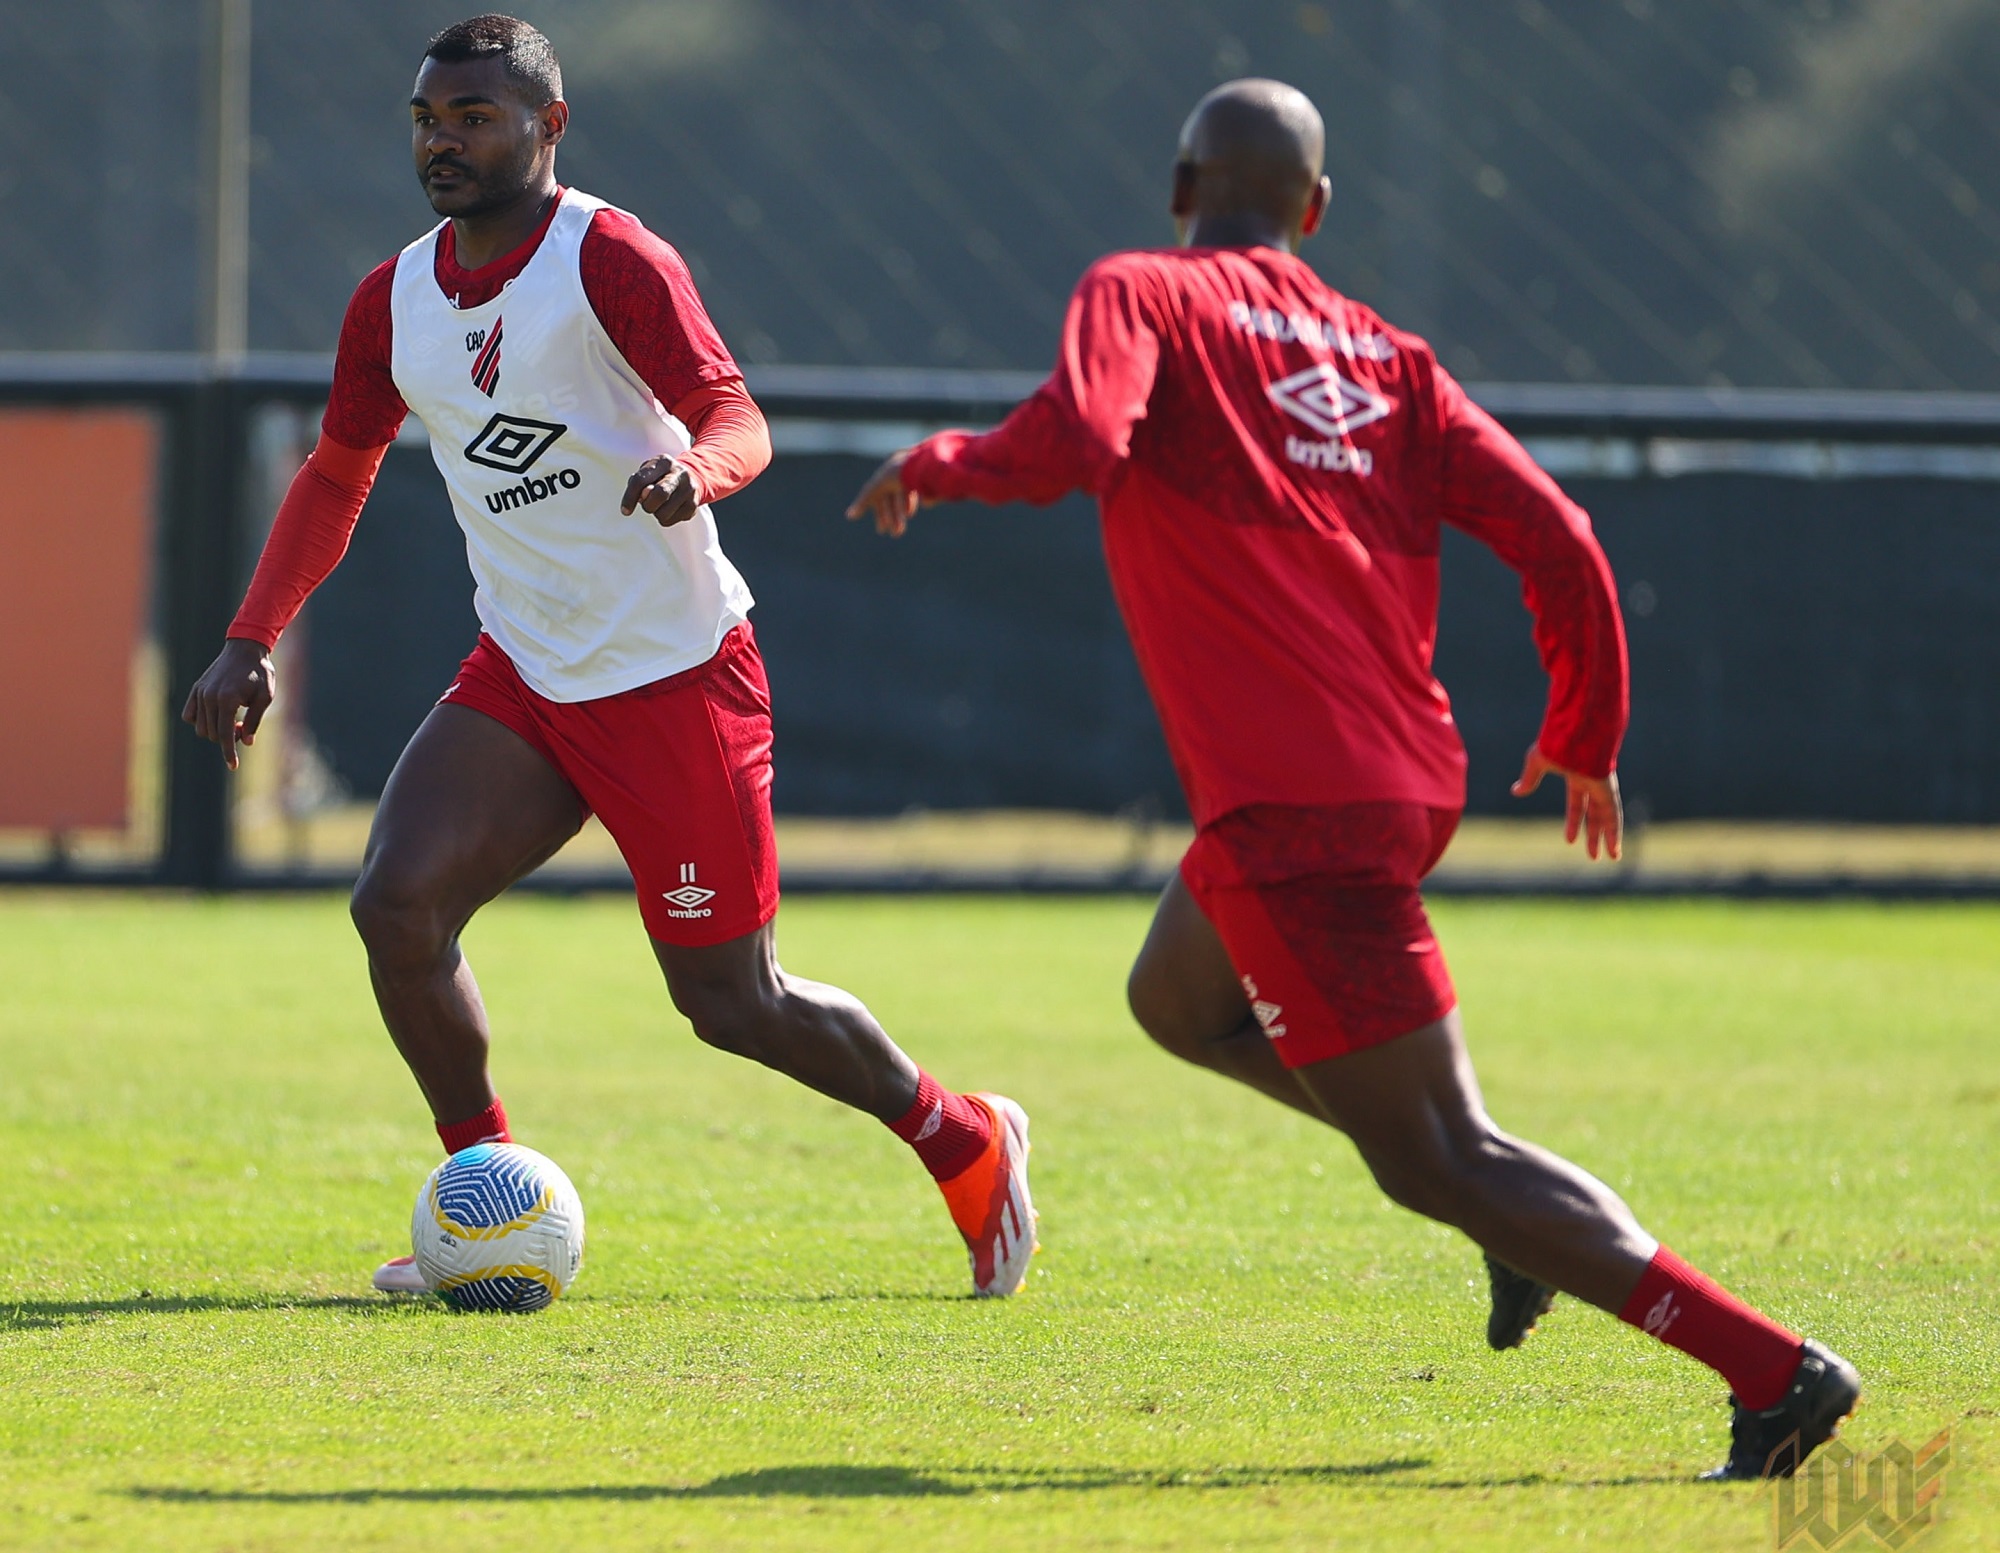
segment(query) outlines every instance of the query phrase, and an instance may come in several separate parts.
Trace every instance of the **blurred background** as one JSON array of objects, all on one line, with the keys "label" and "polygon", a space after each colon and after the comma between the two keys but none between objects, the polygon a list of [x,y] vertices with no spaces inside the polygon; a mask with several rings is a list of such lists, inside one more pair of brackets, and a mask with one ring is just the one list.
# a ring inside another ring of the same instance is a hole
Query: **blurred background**
[{"label": "blurred background", "polygon": [[[1335,213],[1304,254],[1330,282],[1419,333],[1591,512],[1619,575],[1633,644],[1635,716],[1622,768],[1640,836],[1626,867],[1589,876],[1504,791],[1538,722],[1543,686],[1512,577],[1470,543],[1449,542],[1438,663],[1472,750],[1472,819],[1440,874],[1446,888],[1987,890],[2000,878],[2000,352],[1999,5],[1987,0],[1230,0],[523,0],[562,55],[574,116],[561,176],[636,213],[679,248],[774,425],[774,469],[718,511],[726,546],[751,581],[779,712],[778,797],[789,884],[1150,885],[1187,837],[1171,771],[1108,594],[1090,507],[943,510],[891,547],[838,517],[875,458],[934,426],[996,421],[1045,371],[1070,285],[1098,254],[1171,240],[1164,205],[1175,131],[1197,96],[1222,78],[1268,73],[1306,89],[1327,117]],[[0,0],[10,129],[0,159],[0,867],[19,877],[165,878],[214,885],[338,877],[355,866],[373,795],[475,632],[461,544],[417,426],[391,456],[348,558],[283,645],[281,714],[234,781],[168,717],[219,641],[279,495],[312,440],[343,306],[360,277],[433,222],[409,164],[406,94],[427,37],[466,11],[430,0]],[[556,884],[615,880],[616,852],[589,833],[550,869]]]}]

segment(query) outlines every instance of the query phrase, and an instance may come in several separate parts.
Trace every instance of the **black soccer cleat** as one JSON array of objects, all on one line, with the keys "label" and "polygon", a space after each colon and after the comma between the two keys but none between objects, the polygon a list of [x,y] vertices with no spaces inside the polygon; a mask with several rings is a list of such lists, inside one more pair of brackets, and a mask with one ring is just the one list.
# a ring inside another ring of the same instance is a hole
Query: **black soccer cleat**
[{"label": "black soccer cleat", "polygon": [[1746,1409],[1733,1397],[1732,1442],[1727,1462],[1701,1475],[1703,1481],[1742,1481],[1793,1476],[1807,1455],[1838,1433],[1839,1424],[1855,1409],[1861,1390],[1858,1373],[1850,1363],[1817,1342],[1805,1341],[1804,1354],[1786,1392],[1777,1405],[1761,1412]]},{"label": "black soccer cleat", "polygon": [[1520,1346],[1542,1315],[1552,1307],[1557,1291],[1506,1265],[1486,1253],[1485,1260],[1490,1282],[1491,1306],[1486,1335],[1490,1347],[1498,1352]]}]

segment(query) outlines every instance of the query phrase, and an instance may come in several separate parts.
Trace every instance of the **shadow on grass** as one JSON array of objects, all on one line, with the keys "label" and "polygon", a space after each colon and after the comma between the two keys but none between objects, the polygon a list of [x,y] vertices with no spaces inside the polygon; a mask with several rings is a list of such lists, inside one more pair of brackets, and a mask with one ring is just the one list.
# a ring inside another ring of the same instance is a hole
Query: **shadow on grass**
[{"label": "shadow on grass", "polygon": [[952,1497],[1045,1491],[1099,1491],[1124,1488],[1208,1490],[1364,1482],[1380,1487],[1429,1492],[1517,1487],[1618,1488],[1692,1483],[1692,1478],[1676,1475],[1632,1475],[1591,1480],[1534,1474],[1447,1479],[1401,1477],[1432,1465],[1430,1458],[1410,1457],[1358,1463],[1276,1467],[1223,1467],[1183,1470],[1091,1468],[917,1470],[898,1466],[798,1465],[722,1475],[700,1485],[642,1484],[529,1487],[388,1487],[314,1491],[243,1490],[142,1486],[126,1490],[130,1498],[156,1503],[304,1505],[434,1503],[628,1502],[746,1498],[846,1499]]},{"label": "shadow on grass", "polygon": [[[446,1308],[427,1298],[376,1294],[311,1296],[272,1293],[259,1295],[215,1296],[136,1295],[129,1298],[63,1301],[0,1301],[0,1332],[58,1328],[101,1318],[130,1315],[168,1315],[285,1310],[338,1311],[376,1318],[419,1311],[443,1312]],[[744,1295],[723,1299],[712,1297],[689,1299],[671,1294],[658,1296],[658,1302],[706,1305],[729,1304],[749,1306],[903,1302],[954,1304],[974,1302],[977,1296],[910,1291],[865,1291],[783,1295]],[[563,1303],[572,1308],[596,1304],[627,1305],[655,1303],[655,1300],[585,1295],[570,1295]],[[475,1319],[493,1319],[493,1313],[473,1313]]]},{"label": "shadow on grass", "polygon": [[1217,1468],[1186,1471],[1107,1469],[940,1469],[934,1473],[894,1466],[798,1465],[727,1474],[697,1485],[583,1485],[540,1487],[368,1488],[318,1491],[240,1490],[140,1486],[126,1491],[130,1497],[146,1501],[191,1504],[340,1504],[457,1502],[632,1501],[725,1498],[808,1498],[957,1497],[1007,1492],[1098,1490],[1127,1487],[1210,1489],[1353,1480],[1419,1469],[1429,1464],[1427,1458],[1403,1458],[1357,1464],[1268,1468]]},{"label": "shadow on grass", "polygon": [[[811,1293],[771,1294],[744,1293],[734,1296],[731,1303],[747,1306],[778,1305],[812,1305],[846,1303],[866,1303],[985,1304],[993,1303],[969,1291],[950,1293],[916,1290],[882,1290],[878,1291],[830,1291]],[[701,1297],[700,1303],[717,1303],[712,1297]]]},{"label": "shadow on grass", "polygon": [[121,1299],[58,1301],[0,1301],[0,1332],[56,1328],[111,1316],[155,1314],[167,1315],[286,1310],[336,1310],[372,1315],[416,1308],[416,1301],[392,1301],[381,1296],[304,1296],[272,1294],[243,1296],[137,1296]]}]

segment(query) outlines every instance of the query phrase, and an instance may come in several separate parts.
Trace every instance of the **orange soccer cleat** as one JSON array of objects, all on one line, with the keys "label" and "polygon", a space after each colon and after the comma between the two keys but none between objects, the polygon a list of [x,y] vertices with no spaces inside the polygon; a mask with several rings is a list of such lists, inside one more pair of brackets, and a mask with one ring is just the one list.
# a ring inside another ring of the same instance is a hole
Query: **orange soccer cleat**
[{"label": "orange soccer cleat", "polygon": [[975,1092],[964,1097],[987,1111],[994,1121],[993,1133],[981,1155],[965,1169],[939,1185],[968,1249],[974,1290],[977,1297],[1003,1297],[1015,1293],[1026,1279],[1031,1256],[1040,1248],[1036,1234],[1037,1216],[1029,1193],[1027,1166],[1029,1151],[1028,1116],[1016,1102],[999,1095]]}]

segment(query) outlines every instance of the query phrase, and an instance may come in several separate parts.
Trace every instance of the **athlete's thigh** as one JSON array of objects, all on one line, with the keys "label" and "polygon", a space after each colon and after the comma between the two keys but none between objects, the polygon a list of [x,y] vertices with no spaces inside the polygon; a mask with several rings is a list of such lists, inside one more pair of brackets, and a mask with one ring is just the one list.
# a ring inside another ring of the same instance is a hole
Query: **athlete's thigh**
[{"label": "athlete's thigh", "polygon": [[1134,1011],[1155,1039],[1174,1038],[1175,1042],[1204,1042],[1233,1033],[1247,1018],[1251,1010],[1238,974],[1219,936],[1177,870],[1162,894],[1146,938],[1131,972],[1127,991]]},{"label": "athlete's thigh", "polygon": [[546,860],[578,831],[587,812],[577,794],[544,755],[519,734],[485,713],[447,703],[433,708],[400,757],[377,807],[364,861],[363,888],[392,889],[399,895],[417,894],[468,913]]}]

